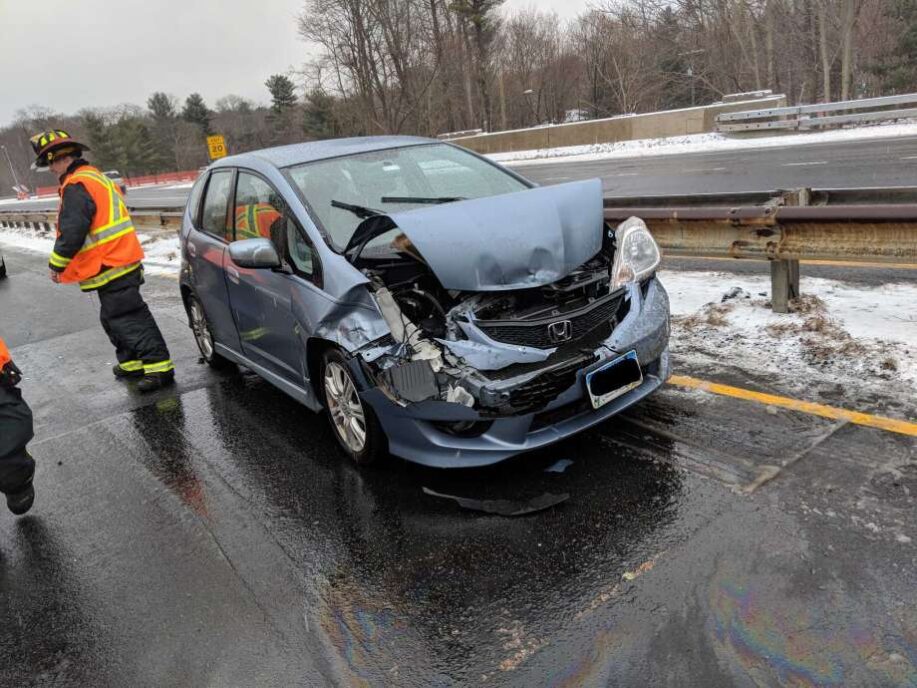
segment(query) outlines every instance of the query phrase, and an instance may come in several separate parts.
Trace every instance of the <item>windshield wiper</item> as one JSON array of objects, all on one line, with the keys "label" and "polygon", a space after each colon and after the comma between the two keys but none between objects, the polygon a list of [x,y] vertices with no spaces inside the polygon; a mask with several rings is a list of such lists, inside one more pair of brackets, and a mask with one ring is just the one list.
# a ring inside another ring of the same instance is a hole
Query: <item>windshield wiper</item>
[{"label": "windshield wiper", "polygon": [[386,203],[407,203],[430,204],[440,204],[466,200],[466,198],[457,196],[453,197],[425,197],[403,196],[385,196],[381,198],[381,202]]},{"label": "windshield wiper", "polygon": [[362,219],[378,216],[383,213],[363,206],[345,203],[337,200],[331,200],[331,206],[349,211]]}]

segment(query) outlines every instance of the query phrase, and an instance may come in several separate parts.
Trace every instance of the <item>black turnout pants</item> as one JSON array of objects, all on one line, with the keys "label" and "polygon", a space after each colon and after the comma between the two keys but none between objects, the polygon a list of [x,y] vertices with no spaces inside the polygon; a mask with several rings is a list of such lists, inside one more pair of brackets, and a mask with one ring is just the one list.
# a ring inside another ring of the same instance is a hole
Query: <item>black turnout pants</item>
[{"label": "black turnout pants", "polygon": [[168,349],[157,323],[140,293],[140,287],[143,281],[142,267],[105,285],[97,290],[101,306],[100,316],[101,324],[115,348],[118,362],[122,364],[130,362],[142,361],[145,367],[165,362],[170,358]]},{"label": "black turnout pants", "polygon": [[26,446],[33,436],[33,422],[31,409],[23,399],[19,388],[0,386],[0,493],[13,494],[20,492],[28,486],[32,479],[36,464],[26,450]]}]

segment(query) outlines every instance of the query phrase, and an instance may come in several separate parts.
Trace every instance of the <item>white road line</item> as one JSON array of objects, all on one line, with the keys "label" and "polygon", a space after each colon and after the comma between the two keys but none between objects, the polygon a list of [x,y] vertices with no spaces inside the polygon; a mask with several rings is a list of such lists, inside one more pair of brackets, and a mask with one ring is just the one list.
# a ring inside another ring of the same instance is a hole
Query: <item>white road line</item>
[{"label": "white road line", "polygon": [[781,165],[786,167],[793,166],[808,166],[823,165],[828,164],[828,161],[814,161],[810,162],[806,162],[788,163]]},{"label": "white road line", "polygon": [[917,159],[917,155],[913,155],[915,156],[908,156],[900,158],[902,160],[913,160]]},{"label": "white road line", "polygon": [[712,168],[689,168],[684,170],[684,172],[714,172],[725,171],[728,169],[725,167],[716,167]]},{"label": "white road line", "polygon": [[620,173],[605,175],[607,177],[625,177],[640,176],[639,173],[633,172],[629,172],[631,173]]}]

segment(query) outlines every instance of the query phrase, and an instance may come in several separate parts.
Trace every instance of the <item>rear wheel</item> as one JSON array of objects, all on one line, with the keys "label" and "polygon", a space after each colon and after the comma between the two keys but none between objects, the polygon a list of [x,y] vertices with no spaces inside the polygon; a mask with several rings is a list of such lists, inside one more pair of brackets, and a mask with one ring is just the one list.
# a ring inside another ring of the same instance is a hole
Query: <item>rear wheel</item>
[{"label": "rear wheel", "polygon": [[216,352],[213,337],[202,306],[197,297],[192,294],[188,298],[188,310],[191,327],[199,350],[204,361],[213,368],[219,370],[224,370],[232,368],[234,364]]},{"label": "rear wheel", "polygon": [[385,436],[373,410],[360,399],[356,383],[342,354],[338,350],[332,349],[324,354],[321,379],[326,411],[336,438],[344,451],[358,465],[369,465],[384,455],[386,447]]}]

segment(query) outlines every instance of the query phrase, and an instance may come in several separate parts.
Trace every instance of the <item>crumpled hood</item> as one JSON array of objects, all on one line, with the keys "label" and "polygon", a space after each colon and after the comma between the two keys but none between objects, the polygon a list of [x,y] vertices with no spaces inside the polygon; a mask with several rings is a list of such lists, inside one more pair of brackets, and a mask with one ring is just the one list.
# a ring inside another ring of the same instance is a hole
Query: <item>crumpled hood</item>
[{"label": "crumpled hood", "polygon": [[602,246],[603,222],[602,186],[598,178],[422,208],[393,214],[389,216],[410,240],[446,289],[466,291],[497,291],[534,287],[549,284],[562,278],[596,254]]}]

